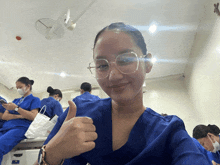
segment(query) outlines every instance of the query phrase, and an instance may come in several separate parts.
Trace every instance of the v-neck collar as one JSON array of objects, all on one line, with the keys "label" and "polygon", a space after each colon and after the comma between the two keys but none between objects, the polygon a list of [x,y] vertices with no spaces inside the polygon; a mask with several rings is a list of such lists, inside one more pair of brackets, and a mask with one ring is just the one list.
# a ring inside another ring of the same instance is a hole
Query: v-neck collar
[{"label": "v-neck collar", "polygon": [[104,145],[105,147],[102,158],[108,160],[106,159],[111,159],[114,163],[114,159],[117,163],[118,159],[125,160],[127,161],[121,163],[126,163],[133,159],[135,157],[143,150],[145,146],[142,144],[146,144],[146,140],[144,137],[144,131],[145,127],[143,124],[143,118],[145,111],[143,112],[134,125],[130,133],[127,141],[123,146],[118,149],[114,151],[113,150],[113,146],[112,127],[112,116],[111,112],[112,108],[109,108],[111,109],[104,113],[103,114],[103,120],[105,120],[105,125],[103,125],[103,129],[108,128],[105,130],[108,130],[104,136],[106,140]]},{"label": "v-neck collar", "polygon": [[[120,152],[124,150],[129,150],[129,148],[133,150],[133,147],[131,146],[138,146],[136,145],[140,144],[140,140],[142,141],[143,139],[139,139],[139,137],[135,135],[140,132],[143,131],[142,120],[143,122],[143,116],[145,112],[145,111],[143,112],[135,123],[129,134],[128,140],[127,141],[123,146],[118,149],[113,151],[113,136],[112,131],[113,133],[112,126],[112,107],[111,109],[111,110],[106,113],[110,118],[111,119],[107,121],[108,126],[107,124],[107,126],[111,129],[108,130],[112,130],[109,133],[109,139],[111,143],[111,152],[114,153]],[[112,104],[110,105],[112,106]]]}]

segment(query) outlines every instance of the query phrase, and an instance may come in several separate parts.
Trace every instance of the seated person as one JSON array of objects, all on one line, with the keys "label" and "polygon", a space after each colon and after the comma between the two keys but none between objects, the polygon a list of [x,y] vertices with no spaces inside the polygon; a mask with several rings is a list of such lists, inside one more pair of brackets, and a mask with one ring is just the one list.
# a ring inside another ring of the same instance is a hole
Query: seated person
[{"label": "seated person", "polygon": [[[2,116],[5,111],[5,109],[2,105],[1,103],[0,105],[0,128],[1,128],[3,124],[5,121],[6,120],[2,120]],[[7,104],[7,102],[4,98],[0,96],[0,99],[4,100]]]},{"label": "seated person", "polygon": [[[86,102],[90,102],[95,101],[101,99],[98,96],[94,95],[91,94],[92,90],[92,87],[90,83],[85,82],[83,83],[82,83],[80,87],[80,91],[81,95],[75,97],[72,101],[77,105],[78,105],[82,104]],[[64,115],[67,115],[69,108],[69,106],[64,113],[66,114]],[[80,113],[83,114],[82,110]]]},{"label": "seated person", "polygon": [[213,161],[217,163],[220,163],[220,152],[219,154],[220,148],[220,144],[219,146],[220,140],[219,141],[220,136],[219,135],[220,131],[219,127],[218,127],[215,125],[211,125],[209,124],[208,126],[204,125],[197,125],[193,130],[193,139],[195,143],[200,150],[210,161],[210,162]]},{"label": "seated person", "polygon": [[[45,115],[51,118],[55,116],[55,115],[59,116],[63,113],[63,109],[60,103],[60,102],[62,98],[62,92],[58,89],[53,89],[50,85],[47,89],[48,94],[49,92],[49,97],[47,98],[42,99],[41,102],[41,109],[43,106],[47,106],[44,108],[46,108]],[[43,113],[44,112],[42,109],[41,113]]]},{"label": "seated person", "polygon": [[76,104],[77,100],[88,101],[86,100],[90,101],[95,100],[93,101],[100,99],[98,96],[94,95],[91,94],[92,90],[92,87],[90,83],[86,82],[82,83],[80,87],[80,91],[81,95],[74,98],[73,101],[74,102],[75,102]]},{"label": "seated person", "polygon": [[16,82],[16,86],[18,93],[23,97],[16,99],[14,99],[12,103],[3,104],[3,107],[6,109],[3,115],[2,114],[2,119],[6,121],[0,130],[0,162],[2,162],[3,155],[7,154],[10,151],[22,140],[26,138],[25,134],[29,126],[36,116],[40,107],[40,99],[36,97],[35,97],[31,94],[32,86],[34,82],[33,80],[30,80],[26,77],[20,77]]},{"label": "seated person", "polygon": [[70,107],[66,116],[63,114],[59,117],[56,125],[46,143],[42,148],[39,155],[39,163],[45,164],[58,165],[64,160],[64,165],[84,165],[89,162],[92,165],[165,165],[209,165],[210,163],[194,144],[192,139],[186,131],[183,121],[176,116],[169,115],[164,117],[149,108],[144,107],[143,102],[143,85],[146,74],[151,71],[152,65],[150,61],[151,55],[147,53],[146,44],[140,31],[131,26],[120,23],[113,23],[100,31],[95,38],[93,53],[94,62],[90,63],[89,67],[90,71],[94,74],[101,88],[108,94],[110,98],[102,99],[75,105],[71,100],[69,103]]}]

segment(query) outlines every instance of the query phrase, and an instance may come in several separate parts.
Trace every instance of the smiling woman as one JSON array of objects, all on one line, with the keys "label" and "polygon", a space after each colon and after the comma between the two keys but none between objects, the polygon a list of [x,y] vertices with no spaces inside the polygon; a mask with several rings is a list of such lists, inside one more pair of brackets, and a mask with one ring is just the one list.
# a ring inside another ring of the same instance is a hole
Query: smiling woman
[{"label": "smiling woman", "polygon": [[193,141],[187,133],[185,129],[183,121],[176,116],[171,115],[164,117],[149,108],[144,107],[143,102],[143,85],[146,73],[150,72],[152,68],[151,58],[151,54],[147,54],[146,44],[142,35],[138,30],[131,26],[120,23],[114,23],[100,30],[95,39],[93,53],[94,63],[89,65],[89,68],[96,78],[101,88],[107,93],[110,98],[93,101],[89,101],[75,105],[73,102],[69,101],[70,108],[60,116],[56,125],[43,146],[39,155],[39,164],[54,164],[52,165],[62,164],[63,160],[65,165],[76,164],[84,165],[87,163],[94,165],[132,165],[136,164],[140,165],[149,164],[162,165],[160,164],[174,165],[187,164],[200,165],[202,164],[207,165],[211,164],[196,147]]}]

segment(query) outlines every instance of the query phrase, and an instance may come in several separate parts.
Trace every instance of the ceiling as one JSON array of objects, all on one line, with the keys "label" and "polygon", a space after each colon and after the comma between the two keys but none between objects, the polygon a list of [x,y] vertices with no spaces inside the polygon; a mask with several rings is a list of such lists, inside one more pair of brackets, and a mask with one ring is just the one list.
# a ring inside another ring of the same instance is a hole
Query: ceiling
[{"label": "ceiling", "polygon": [[[86,81],[91,82],[93,86],[98,86],[97,81],[91,76],[87,67],[92,58],[92,49],[95,36],[100,29],[109,24],[115,22],[124,22],[134,26],[141,30],[145,38],[148,50],[157,60],[153,68],[152,72],[147,75],[147,78],[156,78],[179,74],[183,74],[194,40],[198,26],[201,20],[208,17],[203,17],[206,4],[213,6],[213,4],[209,4],[209,0],[119,0],[46,0],[31,0],[27,1],[23,0],[9,0],[11,1],[0,0],[0,9],[1,13],[0,22],[0,34],[1,38],[0,43],[0,82],[9,88],[15,87],[15,82],[19,77],[26,76],[35,81],[32,91],[38,93],[46,91],[47,87],[50,86],[63,90],[74,89],[78,89],[81,83]],[[76,21],[76,28],[72,31],[64,29],[65,33],[63,38],[48,40],[36,30],[35,23],[38,19],[45,18],[56,20],[68,10],[66,9],[70,9],[70,15],[72,20],[78,18],[85,9],[86,12]],[[148,30],[152,22],[158,26],[157,30],[153,35]],[[59,74],[64,71],[67,75],[64,79]],[[16,36],[21,36],[21,41],[16,40]],[[213,14],[212,10],[209,14]]]}]

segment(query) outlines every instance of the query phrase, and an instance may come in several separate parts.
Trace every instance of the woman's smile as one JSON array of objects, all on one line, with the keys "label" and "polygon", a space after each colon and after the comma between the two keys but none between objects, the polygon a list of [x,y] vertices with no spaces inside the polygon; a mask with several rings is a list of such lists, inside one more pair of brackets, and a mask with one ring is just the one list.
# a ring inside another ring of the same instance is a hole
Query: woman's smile
[{"label": "woman's smile", "polygon": [[113,85],[112,85],[108,87],[115,91],[121,91],[125,89],[128,85],[130,83],[119,83],[121,84]]}]

